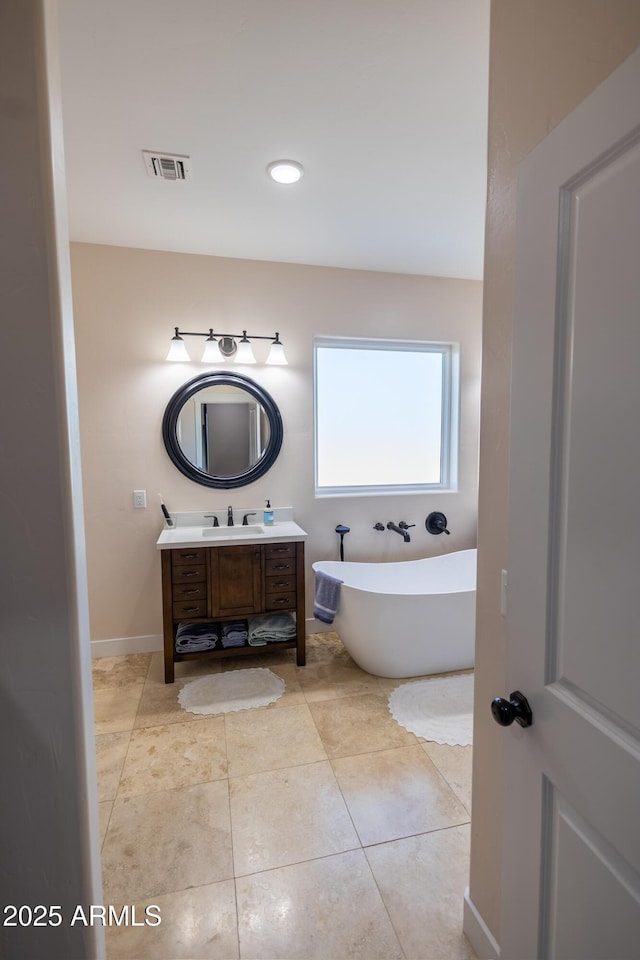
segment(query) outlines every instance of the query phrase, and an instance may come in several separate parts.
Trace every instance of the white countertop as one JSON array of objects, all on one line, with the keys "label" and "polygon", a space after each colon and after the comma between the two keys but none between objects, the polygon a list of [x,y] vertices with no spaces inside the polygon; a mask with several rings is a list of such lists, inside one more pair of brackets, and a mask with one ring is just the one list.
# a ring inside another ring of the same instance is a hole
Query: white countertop
[{"label": "white countertop", "polygon": [[308,535],[294,520],[278,520],[272,525],[258,524],[263,532],[259,532],[254,529],[244,532],[241,524],[230,528],[220,525],[214,538],[202,535],[202,528],[212,524],[210,519],[197,525],[177,523],[175,527],[163,529],[158,538],[156,545],[159,550],[189,547],[208,547],[220,545],[269,543],[281,541],[303,541]]}]

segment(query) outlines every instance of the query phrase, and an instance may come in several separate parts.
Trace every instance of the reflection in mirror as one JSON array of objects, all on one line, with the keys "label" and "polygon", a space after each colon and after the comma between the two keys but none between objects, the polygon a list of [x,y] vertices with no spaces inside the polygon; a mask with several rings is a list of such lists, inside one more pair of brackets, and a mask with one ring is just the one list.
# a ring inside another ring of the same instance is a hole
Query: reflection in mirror
[{"label": "reflection in mirror", "polygon": [[199,391],[184,404],[178,418],[177,431],[178,442],[186,458],[208,475],[226,478],[246,473],[263,455],[268,443],[270,432],[269,425],[264,409],[258,401],[241,389],[222,384]]},{"label": "reflection in mirror", "polygon": [[282,441],[282,423],[279,411],[271,396],[254,381],[235,373],[215,372],[198,376],[179,389],[169,402],[163,419],[163,437],[167,451],[178,469],[192,480],[207,486],[229,488],[245,485],[263,475],[276,460]]}]

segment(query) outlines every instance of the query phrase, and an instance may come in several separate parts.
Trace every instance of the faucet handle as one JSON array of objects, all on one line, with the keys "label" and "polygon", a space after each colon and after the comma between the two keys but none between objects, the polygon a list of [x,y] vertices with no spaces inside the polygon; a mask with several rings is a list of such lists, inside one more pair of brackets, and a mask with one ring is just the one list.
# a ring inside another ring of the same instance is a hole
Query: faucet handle
[{"label": "faucet handle", "polygon": [[410,528],[415,526],[415,524],[408,524],[404,521],[400,521],[398,525],[400,528],[406,530]]},{"label": "faucet handle", "polygon": [[245,514],[244,514],[243,518],[242,525],[248,525],[248,517],[251,517],[257,515],[257,512],[250,512]]},{"label": "faucet handle", "polygon": [[212,526],[215,527],[219,526],[219,523],[218,518],[216,514],[205,514],[204,517],[207,518],[213,518]]},{"label": "faucet handle", "polygon": [[382,531],[386,528],[384,526],[381,522],[377,522],[374,526],[373,529],[377,530],[378,531]]}]

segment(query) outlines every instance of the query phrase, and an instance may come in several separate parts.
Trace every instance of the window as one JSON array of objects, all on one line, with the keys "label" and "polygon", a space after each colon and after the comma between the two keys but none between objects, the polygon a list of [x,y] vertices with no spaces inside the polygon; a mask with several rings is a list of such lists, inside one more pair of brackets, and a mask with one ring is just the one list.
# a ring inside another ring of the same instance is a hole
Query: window
[{"label": "window", "polygon": [[451,343],[318,337],[314,341],[315,403],[315,483],[317,496],[417,492],[455,488],[457,477],[458,396],[458,345]]}]

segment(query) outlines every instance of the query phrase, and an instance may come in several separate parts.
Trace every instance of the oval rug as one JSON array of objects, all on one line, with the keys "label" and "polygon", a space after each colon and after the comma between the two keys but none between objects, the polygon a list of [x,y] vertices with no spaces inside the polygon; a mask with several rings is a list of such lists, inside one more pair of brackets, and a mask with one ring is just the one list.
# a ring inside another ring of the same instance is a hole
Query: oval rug
[{"label": "oval rug", "polygon": [[473,693],[474,675],[470,673],[414,681],[403,684],[394,690],[389,697],[388,707],[395,720],[411,733],[437,743],[453,745],[471,745],[473,729]]},{"label": "oval rug", "polygon": [[285,681],[266,668],[251,668],[225,672],[202,677],[185,684],[178,694],[178,701],[184,710],[197,714],[214,714],[230,712],[268,705],[281,697],[285,689]]}]

